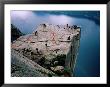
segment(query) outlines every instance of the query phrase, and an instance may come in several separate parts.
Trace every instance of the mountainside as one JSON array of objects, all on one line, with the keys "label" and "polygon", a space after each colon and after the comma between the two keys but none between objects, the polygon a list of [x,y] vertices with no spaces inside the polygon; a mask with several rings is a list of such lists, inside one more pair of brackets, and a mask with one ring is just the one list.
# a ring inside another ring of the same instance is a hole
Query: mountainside
[{"label": "mountainside", "polygon": [[50,75],[51,75],[55,76],[56,75],[52,72],[44,68],[31,60],[19,53],[15,50],[12,49],[11,52],[11,68],[12,66],[11,71],[12,74],[11,75],[13,78],[13,76],[20,77],[20,76],[25,77],[32,77],[30,76],[37,77],[35,76],[40,77],[38,76],[42,77],[45,76],[46,77]]},{"label": "mountainside", "polygon": [[11,41],[13,41],[20,37],[20,36],[24,35],[17,27],[12,24],[11,25]]},{"label": "mountainside", "polygon": [[11,59],[12,57],[11,66],[11,72],[12,76],[40,76],[38,77],[47,76],[61,76],[59,77],[69,76],[67,77],[73,76],[73,69],[75,65],[78,51],[79,46],[80,32],[80,27],[79,27],[75,25],[71,26],[67,24],[68,25],[62,25],[44,24],[40,24],[38,28],[37,26],[36,32],[35,30],[32,34],[21,36],[11,44]]}]

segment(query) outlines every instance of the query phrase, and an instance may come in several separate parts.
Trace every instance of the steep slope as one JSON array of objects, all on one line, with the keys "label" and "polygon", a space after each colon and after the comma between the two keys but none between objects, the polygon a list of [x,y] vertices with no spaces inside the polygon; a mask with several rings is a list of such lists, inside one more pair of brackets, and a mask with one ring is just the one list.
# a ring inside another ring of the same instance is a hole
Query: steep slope
[{"label": "steep slope", "polygon": [[19,76],[26,77],[40,77],[38,76],[43,77],[46,76],[44,77],[50,76],[54,76],[56,75],[52,72],[44,68],[31,60],[30,60],[26,57],[16,51],[12,49],[11,52],[11,72],[12,74],[10,75],[17,77],[21,77]]},{"label": "steep slope", "polygon": [[11,41],[13,41],[20,37],[20,36],[24,35],[17,27],[12,24],[11,25]]}]

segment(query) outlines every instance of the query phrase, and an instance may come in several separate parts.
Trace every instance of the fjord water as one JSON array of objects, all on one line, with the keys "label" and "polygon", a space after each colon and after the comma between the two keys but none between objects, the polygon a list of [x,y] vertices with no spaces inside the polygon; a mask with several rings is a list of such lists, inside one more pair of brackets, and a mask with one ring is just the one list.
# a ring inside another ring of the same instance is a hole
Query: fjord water
[{"label": "fjord water", "polygon": [[63,24],[76,25],[81,26],[81,32],[80,45],[77,59],[75,67],[74,76],[79,77],[89,77],[100,76],[100,25],[95,22],[97,21],[89,19],[80,17],[77,17],[65,15],[60,14],[62,15],[51,14],[45,13],[29,12],[25,13],[27,12],[22,13],[18,12],[12,12],[11,15],[11,23],[13,24],[20,29],[20,31],[26,34],[31,33],[36,29],[38,24],[44,23],[57,24]]}]

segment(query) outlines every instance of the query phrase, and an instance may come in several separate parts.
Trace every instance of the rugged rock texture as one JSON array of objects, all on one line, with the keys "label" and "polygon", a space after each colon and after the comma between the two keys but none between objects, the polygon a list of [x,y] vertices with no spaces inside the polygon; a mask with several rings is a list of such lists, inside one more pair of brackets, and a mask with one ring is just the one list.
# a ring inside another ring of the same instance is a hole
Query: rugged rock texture
[{"label": "rugged rock texture", "polygon": [[30,77],[34,76],[35,77],[37,76],[40,77],[38,76],[42,77],[46,76],[46,77],[51,75],[52,76],[56,76],[55,73],[54,73],[51,71],[44,68],[38,64],[29,59],[18,52],[12,49],[11,54],[11,71],[12,75],[11,73],[12,76],[21,77],[21,76],[24,77]]},{"label": "rugged rock texture", "polygon": [[12,48],[12,54],[11,52],[12,58],[12,72],[12,76],[73,76],[74,69],[75,65],[76,57],[77,59],[79,45],[80,35],[80,27],[75,26],[77,25],[69,26],[68,24],[66,25],[58,25],[46,24],[42,24],[38,26],[37,30],[34,31],[33,34],[29,34],[24,36],[20,36],[17,40],[13,41],[11,46]]}]

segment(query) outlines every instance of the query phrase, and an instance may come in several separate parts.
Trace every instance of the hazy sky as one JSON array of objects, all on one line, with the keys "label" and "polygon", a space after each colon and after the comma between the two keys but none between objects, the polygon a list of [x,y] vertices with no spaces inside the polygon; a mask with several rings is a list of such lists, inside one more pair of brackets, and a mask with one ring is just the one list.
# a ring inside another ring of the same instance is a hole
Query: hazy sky
[{"label": "hazy sky", "polygon": [[66,23],[71,24],[72,24],[73,20],[71,19],[73,18],[65,15],[54,15],[44,14],[42,15],[38,13],[40,12],[26,11],[11,11],[11,23],[15,25],[16,27],[21,28],[19,29],[23,32],[29,33],[36,29],[38,24],[44,23],[57,24],[68,24]]},{"label": "hazy sky", "polygon": [[[100,72],[100,63],[99,65],[100,61],[100,26],[96,24],[96,22],[92,20],[84,18],[80,18],[72,17],[65,15],[57,15],[53,14],[43,13],[42,14],[36,11],[37,12],[29,11],[11,11],[11,23],[13,24],[20,29],[21,32],[26,33],[31,33],[36,29],[38,24],[44,23],[59,24],[67,24],[67,23],[71,25],[75,24],[76,25],[80,25],[81,27],[81,33],[80,46],[79,53],[75,70],[76,76],[99,76]],[[92,15],[90,14],[92,13],[88,14],[88,15]]]}]

